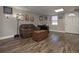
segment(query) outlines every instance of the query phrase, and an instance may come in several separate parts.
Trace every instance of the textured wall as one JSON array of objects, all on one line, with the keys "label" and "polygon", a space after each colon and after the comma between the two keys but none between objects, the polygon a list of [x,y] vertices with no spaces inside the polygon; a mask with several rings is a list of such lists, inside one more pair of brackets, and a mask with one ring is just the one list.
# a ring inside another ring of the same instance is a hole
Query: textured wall
[{"label": "textured wall", "polygon": [[29,12],[29,13],[26,11],[13,8],[13,14],[8,16],[8,20],[6,16],[5,18],[5,14],[3,14],[3,8],[4,7],[0,6],[0,37],[4,37],[14,35],[16,34],[17,26],[16,17],[15,19],[14,14],[21,13],[26,14],[32,16],[34,16],[35,20],[34,18],[34,22],[29,22],[31,21],[27,22],[29,21],[20,21],[20,24],[27,23],[32,23],[36,25],[37,25],[39,21],[38,22],[38,18],[39,20],[38,15],[34,14]]},{"label": "textured wall", "polygon": [[65,31],[65,28],[64,19],[65,21],[64,17],[64,15],[62,19],[58,19],[58,25],[52,25],[51,17],[50,15],[48,20],[49,28],[49,29],[55,31]]},{"label": "textured wall", "polygon": [[49,28],[50,30],[63,32],[74,33],[79,34],[79,12],[72,12],[76,15],[74,16],[67,16],[71,13],[65,13],[63,17],[63,18],[58,20],[58,25],[52,25],[51,22],[51,16],[49,16],[48,25],[49,23]]}]

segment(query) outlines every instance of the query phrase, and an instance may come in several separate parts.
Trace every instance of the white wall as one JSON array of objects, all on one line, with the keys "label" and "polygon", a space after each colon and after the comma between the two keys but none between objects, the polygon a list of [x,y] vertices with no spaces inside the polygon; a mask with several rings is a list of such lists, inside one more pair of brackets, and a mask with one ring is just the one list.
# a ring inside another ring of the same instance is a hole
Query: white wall
[{"label": "white wall", "polygon": [[2,13],[2,7],[0,7],[0,38],[2,35],[2,15],[1,17]]},{"label": "white wall", "polygon": [[20,23],[28,23],[26,24],[31,23],[32,23],[36,25],[38,24],[39,16],[39,15],[33,13],[27,12],[29,11],[19,10],[14,8],[14,14],[21,13],[27,15],[35,17],[34,18],[34,22],[28,21],[20,21]]},{"label": "white wall", "polygon": [[79,34],[79,12],[73,12],[76,16],[71,17],[73,16],[70,17],[69,15],[68,17],[69,13],[65,13],[64,17],[62,18],[64,19],[59,19],[58,21],[58,25],[52,25],[51,22],[52,24],[51,20],[51,16],[50,15],[48,20],[49,28],[50,31],[63,32],[74,33]]},{"label": "white wall", "polygon": [[49,16],[48,18],[49,30],[51,31],[55,31],[64,32],[65,31],[64,20],[65,20],[63,15],[62,18],[63,19],[58,19],[58,25],[52,25],[51,17],[53,16]]},{"label": "white wall", "polygon": [[19,13],[26,14],[32,16],[34,16],[34,22],[30,22],[29,20],[29,22],[25,21],[20,21],[20,24],[27,23],[32,23],[36,25],[39,23],[38,19],[39,19],[37,14],[32,13],[22,10],[13,8],[13,14],[8,16],[8,20],[5,16],[5,14],[3,14],[3,8],[4,7],[0,6],[0,39],[7,38],[7,37],[11,37],[16,34],[17,30],[17,25],[16,18],[12,15]]}]

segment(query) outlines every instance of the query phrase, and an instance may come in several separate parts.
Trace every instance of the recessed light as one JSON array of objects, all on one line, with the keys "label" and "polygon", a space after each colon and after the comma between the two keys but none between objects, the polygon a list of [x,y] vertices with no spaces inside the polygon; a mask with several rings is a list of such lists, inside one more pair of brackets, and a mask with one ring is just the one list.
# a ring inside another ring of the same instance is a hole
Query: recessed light
[{"label": "recessed light", "polygon": [[61,8],[53,11],[58,12],[60,12],[65,11],[63,10],[65,9]]}]

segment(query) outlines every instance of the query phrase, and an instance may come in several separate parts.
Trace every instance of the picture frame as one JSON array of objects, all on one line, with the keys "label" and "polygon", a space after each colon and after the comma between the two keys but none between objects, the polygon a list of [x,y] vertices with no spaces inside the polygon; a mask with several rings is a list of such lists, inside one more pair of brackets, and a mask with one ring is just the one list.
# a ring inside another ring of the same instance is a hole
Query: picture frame
[{"label": "picture frame", "polygon": [[27,15],[25,15],[25,20],[28,21],[29,21],[29,16]]},{"label": "picture frame", "polygon": [[48,19],[47,16],[42,17],[45,19],[43,20],[47,20]]},{"label": "picture frame", "polygon": [[34,22],[34,17],[32,15],[30,18],[31,23],[32,22]]},{"label": "picture frame", "polygon": [[12,8],[7,6],[3,6],[3,13],[6,14],[12,14],[13,12]]},{"label": "picture frame", "polygon": [[43,20],[43,16],[39,16],[39,20],[42,21]]}]

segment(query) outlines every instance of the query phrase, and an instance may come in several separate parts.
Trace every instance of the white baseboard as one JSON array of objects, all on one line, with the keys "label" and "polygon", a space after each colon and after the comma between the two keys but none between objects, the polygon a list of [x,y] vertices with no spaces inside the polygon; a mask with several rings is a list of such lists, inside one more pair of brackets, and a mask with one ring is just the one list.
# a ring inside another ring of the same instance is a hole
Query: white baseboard
[{"label": "white baseboard", "polygon": [[[67,33],[71,33],[71,32],[62,31],[54,30],[48,30],[51,31],[58,32]],[[79,34],[79,33],[72,33],[73,34]]]},{"label": "white baseboard", "polygon": [[67,33],[74,34],[78,34],[79,36],[79,33],[78,33],[66,32]]},{"label": "white baseboard", "polygon": [[50,30],[48,31],[60,32],[65,33],[65,31],[54,30]]},{"label": "white baseboard", "polygon": [[14,37],[14,35],[9,35],[11,36],[0,37],[0,41],[1,40]]}]

